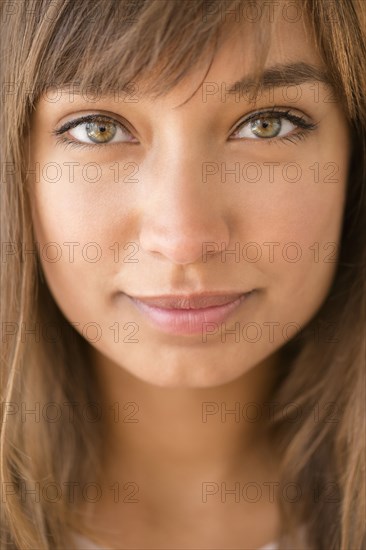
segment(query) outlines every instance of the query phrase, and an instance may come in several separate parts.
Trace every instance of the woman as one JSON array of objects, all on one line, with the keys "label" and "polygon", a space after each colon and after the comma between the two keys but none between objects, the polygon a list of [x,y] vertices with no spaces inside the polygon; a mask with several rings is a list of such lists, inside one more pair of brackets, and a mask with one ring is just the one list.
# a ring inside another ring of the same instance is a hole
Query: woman
[{"label": "woman", "polygon": [[3,330],[1,467],[2,495],[2,538],[6,548],[210,548],[275,548],[366,549],[364,484],[365,366],[363,351],[365,320],[365,53],[365,3],[361,0],[242,1],[122,0],[7,0],[2,3],[2,245]]}]

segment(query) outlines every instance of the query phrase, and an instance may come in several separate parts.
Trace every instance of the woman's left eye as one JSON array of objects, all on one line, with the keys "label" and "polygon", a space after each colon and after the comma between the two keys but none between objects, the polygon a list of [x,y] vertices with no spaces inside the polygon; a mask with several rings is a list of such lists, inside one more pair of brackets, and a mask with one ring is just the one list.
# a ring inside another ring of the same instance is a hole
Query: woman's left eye
[{"label": "woman's left eye", "polygon": [[[230,139],[245,139],[264,140],[272,138],[283,138],[292,141],[294,139],[303,139],[306,132],[315,129],[318,125],[306,121],[303,117],[292,114],[289,111],[285,112],[280,112],[269,111],[271,112],[257,113],[252,115],[239,125],[235,131],[231,134]],[[303,131],[296,134],[290,134],[297,128],[301,128]]]}]

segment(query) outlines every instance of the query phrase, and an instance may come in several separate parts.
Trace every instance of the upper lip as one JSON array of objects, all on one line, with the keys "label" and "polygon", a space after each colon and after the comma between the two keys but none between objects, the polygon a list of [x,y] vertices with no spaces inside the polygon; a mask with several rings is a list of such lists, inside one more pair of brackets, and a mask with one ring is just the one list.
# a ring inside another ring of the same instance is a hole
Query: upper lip
[{"label": "upper lip", "polygon": [[219,306],[233,302],[248,292],[226,292],[207,292],[196,294],[191,294],[148,296],[129,296],[132,298],[152,306],[168,309],[198,309],[210,307]]}]

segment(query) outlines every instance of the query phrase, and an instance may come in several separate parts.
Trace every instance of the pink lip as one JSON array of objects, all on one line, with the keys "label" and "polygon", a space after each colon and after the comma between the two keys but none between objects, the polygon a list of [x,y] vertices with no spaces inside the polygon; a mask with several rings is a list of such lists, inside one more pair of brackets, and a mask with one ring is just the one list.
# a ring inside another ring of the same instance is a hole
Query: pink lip
[{"label": "pink lip", "polygon": [[235,310],[236,310],[251,293],[253,291],[240,294],[239,293],[223,294],[222,295],[206,293],[198,295],[146,297],[139,298],[127,295],[138,309],[141,312],[146,316],[148,320],[165,333],[178,335],[202,333],[203,327],[203,323],[222,323]]}]

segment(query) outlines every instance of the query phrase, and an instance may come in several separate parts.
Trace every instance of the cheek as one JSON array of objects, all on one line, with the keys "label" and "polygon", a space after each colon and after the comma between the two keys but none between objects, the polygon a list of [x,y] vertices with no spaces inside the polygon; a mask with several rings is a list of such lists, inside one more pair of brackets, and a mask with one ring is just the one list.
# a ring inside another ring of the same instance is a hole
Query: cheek
[{"label": "cheek", "polygon": [[[93,313],[96,319],[102,314],[106,292],[106,283],[122,266],[116,259],[114,243],[119,243],[118,250],[126,243],[137,240],[133,230],[136,225],[132,198],[126,184],[113,182],[113,174],[109,169],[109,165],[81,162],[71,170],[67,159],[39,155],[35,157],[40,167],[40,177],[32,182],[32,212],[34,224],[35,238],[38,244],[42,268],[49,287],[57,303],[67,318],[72,319],[79,315],[89,319]],[[126,186],[121,194],[121,185]],[[53,168],[46,171],[47,166]]]},{"label": "cheek", "polygon": [[[241,201],[244,207],[241,213],[242,224],[241,235],[244,242],[254,244],[242,250],[242,259],[247,262],[248,270],[258,271],[263,274],[267,282],[266,289],[267,297],[266,310],[267,318],[285,321],[285,318],[305,324],[316,311],[324,300],[329,289],[336,269],[345,201],[348,159],[346,155],[342,153],[337,157],[334,150],[331,157],[326,150],[323,155],[313,156],[277,167],[277,177],[270,183],[263,178],[262,185],[258,186],[255,192],[247,187],[247,192]],[[333,159],[337,158],[337,164]]]}]

